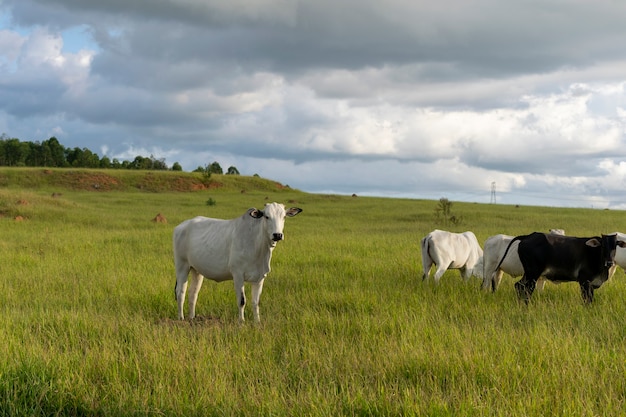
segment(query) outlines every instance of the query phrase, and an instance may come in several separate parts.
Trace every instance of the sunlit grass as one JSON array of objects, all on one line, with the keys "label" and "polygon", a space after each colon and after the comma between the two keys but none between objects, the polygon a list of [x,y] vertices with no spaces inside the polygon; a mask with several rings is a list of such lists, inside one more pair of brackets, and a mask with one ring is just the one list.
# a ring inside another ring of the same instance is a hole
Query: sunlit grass
[{"label": "sunlit grass", "polygon": [[[548,285],[527,306],[516,300],[512,279],[506,276],[497,293],[481,292],[477,278],[463,283],[457,271],[446,272],[439,286],[422,281],[418,240],[434,228],[475,232],[481,242],[495,233],[518,234],[558,227],[571,234],[586,235],[625,229],[621,224],[622,212],[501,206],[454,203],[453,208],[464,220],[453,228],[435,222],[433,201],[318,196],[296,192],[238,191],[174,193],[64,191],[61,197],[52,197],[50,188],[0,190],[3,236],[1,241],[0,320],[0,415],[290,415],[585,416],[621,414],[626,396],[624,277],[622,270],[596,293],[594,305],[584,306],[576,284]],[[171,235],[176,223],[199,214],[225,218],[236,217],[252,206],[261,207],[269,199],[304,208],[300,215],[285,222],[285,241],[278,245],[261,300],[261,325],[238,323],[232,283],[205,282],[198,301],[198,320],[176,321]],[[151,222],[157,212],[169,219],[167,224]],[[210,196],[217,205],[205,205]]]}]

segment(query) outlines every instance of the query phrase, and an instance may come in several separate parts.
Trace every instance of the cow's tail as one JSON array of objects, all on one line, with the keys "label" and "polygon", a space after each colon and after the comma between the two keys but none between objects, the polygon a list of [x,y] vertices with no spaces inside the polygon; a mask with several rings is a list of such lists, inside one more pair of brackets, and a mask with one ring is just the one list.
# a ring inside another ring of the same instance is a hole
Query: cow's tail
[{"label": "cow's tail", "polygon": [[430,240],[430,235],[428,235],[421,239],[421,243],[422,249],[426,249],[428,251],[429,242]]},{"label": "cow's tail", "polygon": [[[177,231],[175,227],[173,234],[173,252],[174,264],[176,267],[177,249],[176,251],[177,244],[176,246],[177,238]],[[176,273],[176,279],[174,287],[174,299],[176,300],[178,299],[177,294],[178,279]]]},{"label": "cow's tail", "polygon": [[432,257],[430,253],[430,248],[431,236],[429,233],[428,235],[423,238],[422,237],[421,243],[422,263],[423,275],[423,279],[425,279],[428,272],[428,271],[425,270],[425,264],[426,266],[428,259],[425,257],[430,257],[428,258],[432,259]]},{"label": "cow's tail", "polygon": [[428,235],[421,240],[422,252],[423,254],[427,254],[430,256],[429,250],[430,248],[430,243],[431,237],[432,236]]},{"label": "cow's tail", "polygon": [[524,239],[530,235],[524,235],[522,236],[518,236],[512,239],[510,243],[508,245],[500,261],[495,269],[496,272],[501,266],[503,262],[506,257],[511,246],[515,241],[519,241]]}]

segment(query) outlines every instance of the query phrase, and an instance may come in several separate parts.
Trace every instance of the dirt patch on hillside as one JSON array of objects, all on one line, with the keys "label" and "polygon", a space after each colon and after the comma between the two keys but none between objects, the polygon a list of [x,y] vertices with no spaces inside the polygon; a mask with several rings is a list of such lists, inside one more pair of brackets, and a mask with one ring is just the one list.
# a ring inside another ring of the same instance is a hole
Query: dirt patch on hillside
[{"label": "dirt patch on hillside", "polygon": [[183,192],[188,191],[200,191],[206,189],[206,187],[201,181],[191,178],[178,177],[171,181],[170,186],[173,191],[179,191]]},{"label": "dirt patch on hillside", "polygon": [[197,178],[162,175],[149,172],[142,176],[137,180],[135,176],[135,183],[126,183],[122,180],[104,173],[96,172],[69,171],[60,173],[62,185],[73,190],[104,191],[113,191],[126,190],[134,188],[144,191],[153,192],[168,192],[173,191],[180,192],[199,191],[220,188],[223,184],[212,181],[207,185]]},{"label": "dirt patch on hillside", "polygon": [[7,169],[0,173],[0,186],[12,186],[23,189],[55,188],[55,192],[52,197],[60,197],[63,190],[88,191],[123,191],[166,192],[230,191],[251,192],[270,192],[288,190],[292,188],[278,182],[261,178],[257,176],[251,177],[214,174],[210,178],[194,173],[116,169],[51,168],[40,169],[18,168]]},{"label": "dirt patch on hillside", "polygon": [[219,188],[223,186],[223,184],[213,181],[211,181],[207,184],[198,178],[173,176],[156,175],[152,173],[146,173],[136,185],[137,188],[143,191],[156,192],[167,192],[171,191],[180,192],[199,191]]},{"label": "dirt patch on hillside", "polygon": [[177,177],[175,183],[171,188],[172,191],[200,191],[209,189],[217,189],[221,188],[225,185],[217,181],[209,181],[208,184],[198,179],[194,178],[187,178]]},{"label": "dirt patch on hillside", "polygon": [[118,179],[103,173],[93,172],[85,172],[73,171],[75,172],[60,173],[65,186],[72,189],[77,190],[104,191],[109,191],[122,189],[123,186]]}]

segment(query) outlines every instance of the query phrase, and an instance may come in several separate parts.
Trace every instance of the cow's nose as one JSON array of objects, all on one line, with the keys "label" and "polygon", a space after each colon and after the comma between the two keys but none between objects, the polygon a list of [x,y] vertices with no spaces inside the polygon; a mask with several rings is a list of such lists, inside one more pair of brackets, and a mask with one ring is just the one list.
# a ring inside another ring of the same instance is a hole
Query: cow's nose
[{"label": "cow's nose", "polygon": [[274,233],[272,239],[277,242],[283,239],[283,234],[281,233]]}]

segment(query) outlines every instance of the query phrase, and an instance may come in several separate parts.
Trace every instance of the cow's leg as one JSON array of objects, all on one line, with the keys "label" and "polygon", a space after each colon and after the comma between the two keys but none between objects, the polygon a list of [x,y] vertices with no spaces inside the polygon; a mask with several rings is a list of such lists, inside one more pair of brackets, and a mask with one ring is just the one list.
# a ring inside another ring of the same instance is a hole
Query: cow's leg
[{"label": "cow's leg", "polygon": [[425,280],[430,275],[430,271],[432,267],[433,263],[432,259],[428,256],[423,256],[422,263],[423,269],[423,273],[422,280]]},{"label": "cow's leg", "polygon": [[447,270],[451,262],[449,262],[449,263],[437,265],[437,269],[434,276],[434,280],[436,284],[438,284],[441,278]]},{"label": "cow's leg", "polygon": [[490,287],[490,283],[492,286],[492,280],[486,277],[484,277],[483,280],[481,287],[482,290],[485,290]]},{"label": "cow's leg", "polygon": [[244,281],[243,277],[234,276],[233,280],[234,282],[234,287],[236,295],[236,298],[239,310],[239,318],[241,322],[245,322],[244,311],[246,300],[244,286]]},{"label": "cow's leg", "polygon": [[176,282],[175,291],[178,309],[178,317],[180,320],[184,320],[184,315],[183,311],[185,295],[187,290],[189,270],[189,266],[184,262],[180,261],[176,261],[176,274],[177,278]]},{"label": "cow's leg", "polygon": [[582,282],[580,283],[581,293],[583,300],[585,304],[590,304],[593,302],[594,294],[594,288],[589,281],[585,281],[587,282]]},{"label": "cow's leg", "polygon": [[546,279],[542,277],[540,277],[537,281],[536,288],[538,290],[542,292],[545,286]]},{"label": "cow's leg", "polygon": [[494,277],[496,274],[496,272],[490,273],[488,272],[488,268],[484,268],[483,273],[483,280],[481,288],[482,290],[486,290],[490,287],[494,288],[493,287],[493,283]]},{"label": "cow's leg", "polygon": [[189,319],[193,319],[195,316],[195,311],[198,295],[202,285],[204,277],[192,268],[191,271],[191,278],[189,288],[188,303],[189,301]]},{"label": "cow's leg", "polygon": [[252,306],[254,315],[254,319],[256,322],[260,322],[259,306],[260,298],[263,288],[264,278],[259,281],[251,284],[252,302]]},{"label": "cow's leg", "polygon": [[523,300],[527,305],[529,301],[535,288],[537,279],[535,278],[530,278],[524,275],[521,280],[515,283],[515,287],[517,291],[518,297]]},{"label": "cow's leg", "polygon": [[615,273],[615,272],[617,269],[617,264],[615,264],[609,268],[608,275],[608,279],[611,279]]},{"label": "cow's leg", "polygon": [[500,269],[499,269],[492,274],[491,284],[492,288],[492,292],[496,291],[502,279],[503,273],[504,272]]},{"label": "cow's leg", "polygon": [[464,267],[460,269],[461,278],[466,282],[469,281],[470,278],[472,273],[472,270],[468,268]]}]

